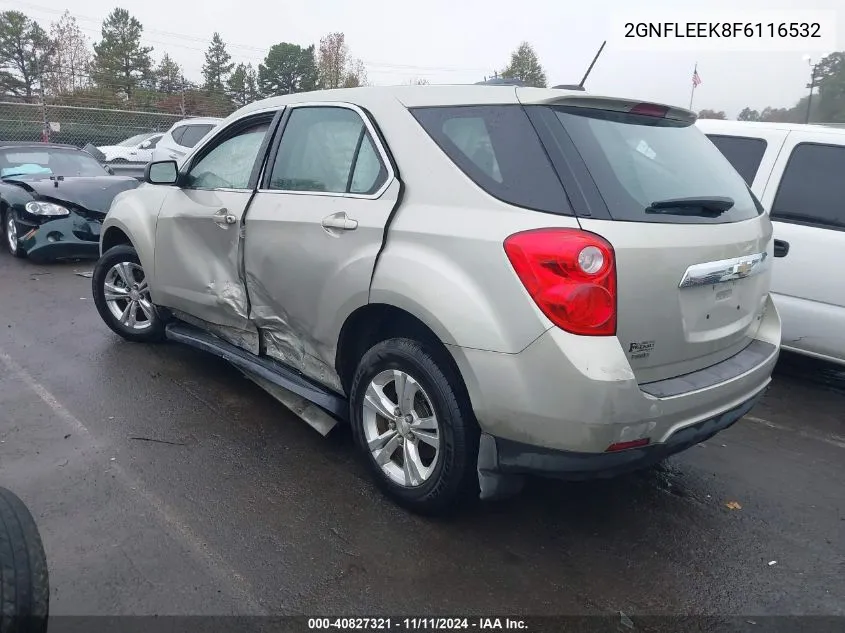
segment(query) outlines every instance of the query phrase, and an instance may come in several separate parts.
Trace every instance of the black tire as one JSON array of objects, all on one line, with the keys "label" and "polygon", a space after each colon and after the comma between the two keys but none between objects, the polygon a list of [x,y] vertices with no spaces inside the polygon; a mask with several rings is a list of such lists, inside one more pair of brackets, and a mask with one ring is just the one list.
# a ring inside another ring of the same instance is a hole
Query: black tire
[{"label": "black tire", "polygon": [[[444,515],[466,506],[478,498],[477,453],[480,432],[468,399],[458,377],[445,356],[446,352],[433,349],[417,341],[405,338],[394,338],[380,342],[367,351],[361,359],[355,372],[350,391],[350,418],[356,445],[363,454],[368,468],[379,487],[398,504],[412,511],[426,515]],[[427,395],[439,423],[440,443],[440,456],[430,477],[417,487],[406,487],[391,480],[378,464],[367,446],[364,429],[363,403],[369,383],[381,372],[390,369],[399,369],[417,381]]]},{"label": "black tire", "polygon": [[164,321],[159,310],[153,306],[153,317],[148,328],[141,330],[133,329],[122,323],[110,310],[106,301],[104,284],[109,271],[117,264],[126,262],[141,267],[140,260],[134,247],[124,244],[113,247],[102,255],[95,266],[92,278],[92,291],[95,305],[100,316],[112,331],[128,341],[145,343],[156,342],[164,339]]},{"label": "black tire", "polygon": [[[3,215],[2,222],[2,235],[4,244],[7,251],[13,256],[21,259],[26,258],[26,251],[21,247],[18,239],[15,240],[15,246],[13,249],[9,236],[8,222],[11,221],[16,222],[16,217],[14,211],[9,209]],[[16,233],[19,238],[19,233],[20,229],[17,223],[16,224]]]},{"label": "black tire", "polygon": [[45,552],[37,526],[31,514],[22,501],[9,490],[0,487],[0,633],[46,633],[49,610],[49,575]]}]

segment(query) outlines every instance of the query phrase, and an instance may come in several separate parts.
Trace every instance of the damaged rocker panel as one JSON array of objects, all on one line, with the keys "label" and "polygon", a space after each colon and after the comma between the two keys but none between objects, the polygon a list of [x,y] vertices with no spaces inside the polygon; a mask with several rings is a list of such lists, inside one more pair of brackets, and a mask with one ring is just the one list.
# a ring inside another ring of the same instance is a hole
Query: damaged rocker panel
[{"label": "damaged rocker panel", "polygon": [[[271,359],[254,355],[212,334],[186,323],[173,322],[166,327],[166,335],[169,340],[187,345],[213,354],[222,358],[245,373],[251,378],[256,377],[274,386],[279,387],[316,405],[339,420],[348,421],[348,403],[346,398],[324,388],[307,378]],[[290,399],[293,407],[308,410],[294,399]],[[307,417],[301,416],[308,424],[315,425]]]}]

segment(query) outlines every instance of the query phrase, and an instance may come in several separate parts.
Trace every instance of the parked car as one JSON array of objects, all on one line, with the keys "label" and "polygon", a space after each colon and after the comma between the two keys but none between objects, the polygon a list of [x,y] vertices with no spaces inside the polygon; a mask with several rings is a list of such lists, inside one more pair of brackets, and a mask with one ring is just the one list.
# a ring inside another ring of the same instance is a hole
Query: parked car
[{"label": "parked car", "polygon": [[153,150],[151,160],[159,161],[164,160],[179,160],[183,157],[202,140],[205,136],[209,134],[222,119],[218,118],[195,118],[182,120],[174,124],[162,137]]},{"label": "parked car", "polygon": [[162,133],[143,133],[131,137],[122,141],[116,145],[108,146],[101,146],[97,147],[104,157],[104,162],[109,163],[133,162],[142,163],[146,163],[151,160],[153,151],[162,137]]},{"label": "parked car", "polygon": [[269,391],[302,399],[301,416],[325,433],[336,420],[348,421],[375,481],[395,500],[420,512],[446,511],[475,493],[490,499],[515,492],[528,472],[573,479],[607,476],[647,466],[720,432],[748,412],[766,389],[779,352],[780,321],[769,297],[772,227],[768,217],[731,165],[694,125],[695,114],[672,107],[563,90],[476,85],[354,89],[298,94],[255,102],[230,116],[181,163],[162,161],[147,165],[146,185],[118,197],[108,215],[92,282],[96,307],[110,329],[129,341],[175,340],[224,357]]},{"label": "parked car", "polygon": [[26,257],[39,262],[57,259],[97,258],[101,224],[114,197],[119,193],[142,184],[135,178],[111,175],[93,156],[72,146],[55,144],[2,142],[0,146],[0,212],[6,249],[15,257]]},{"label": "parked car", "polygon": [[840,274],[845,252],[845,129],[811,125],[702,120],[699,126],[730,161],[770,212],[775,232],[776,246],[789,257],[773,268],[772,293],[783,321],[783,349],[845,365],[845,287]]}]

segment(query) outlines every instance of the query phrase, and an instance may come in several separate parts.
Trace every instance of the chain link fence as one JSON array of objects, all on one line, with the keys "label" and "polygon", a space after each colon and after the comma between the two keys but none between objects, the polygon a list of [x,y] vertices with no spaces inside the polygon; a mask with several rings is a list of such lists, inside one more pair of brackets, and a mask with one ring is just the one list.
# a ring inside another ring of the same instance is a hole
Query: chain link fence
[{"label": "chain link fence", "polygon": [[34,142],[47,140],[81,147],[89,143],[96,146],[113,145],[130,137],[142,133],[167,131],[175,122],[188,117],[183,115],[163,113],[86,107],[0,102],[0,141],[23,141]]}]

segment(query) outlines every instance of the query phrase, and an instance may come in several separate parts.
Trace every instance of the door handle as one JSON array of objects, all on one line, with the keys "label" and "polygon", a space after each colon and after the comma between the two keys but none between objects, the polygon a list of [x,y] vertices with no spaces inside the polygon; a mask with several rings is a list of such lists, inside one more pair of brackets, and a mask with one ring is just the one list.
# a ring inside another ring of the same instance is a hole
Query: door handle
[{"label": "door handle", "polygon": [[787,241],[776,239],[774,241],[774,257],[778,258],[782,258],[787,256],[790,248],[790,245]]},{"label": "door handle", "polygon": [[213,217],[214,221],[223,228],[229,225],[233,225],[237,223],[238,219],[234,214],[229,213],[227,209],[224,208],[219,210]]},{"label": "door handle", "polygon": [[321,222],[323,228],[347,231],[355,230],[358,226],[358,221],[348,217],[345,212],[339,212],[326,217]]}]

